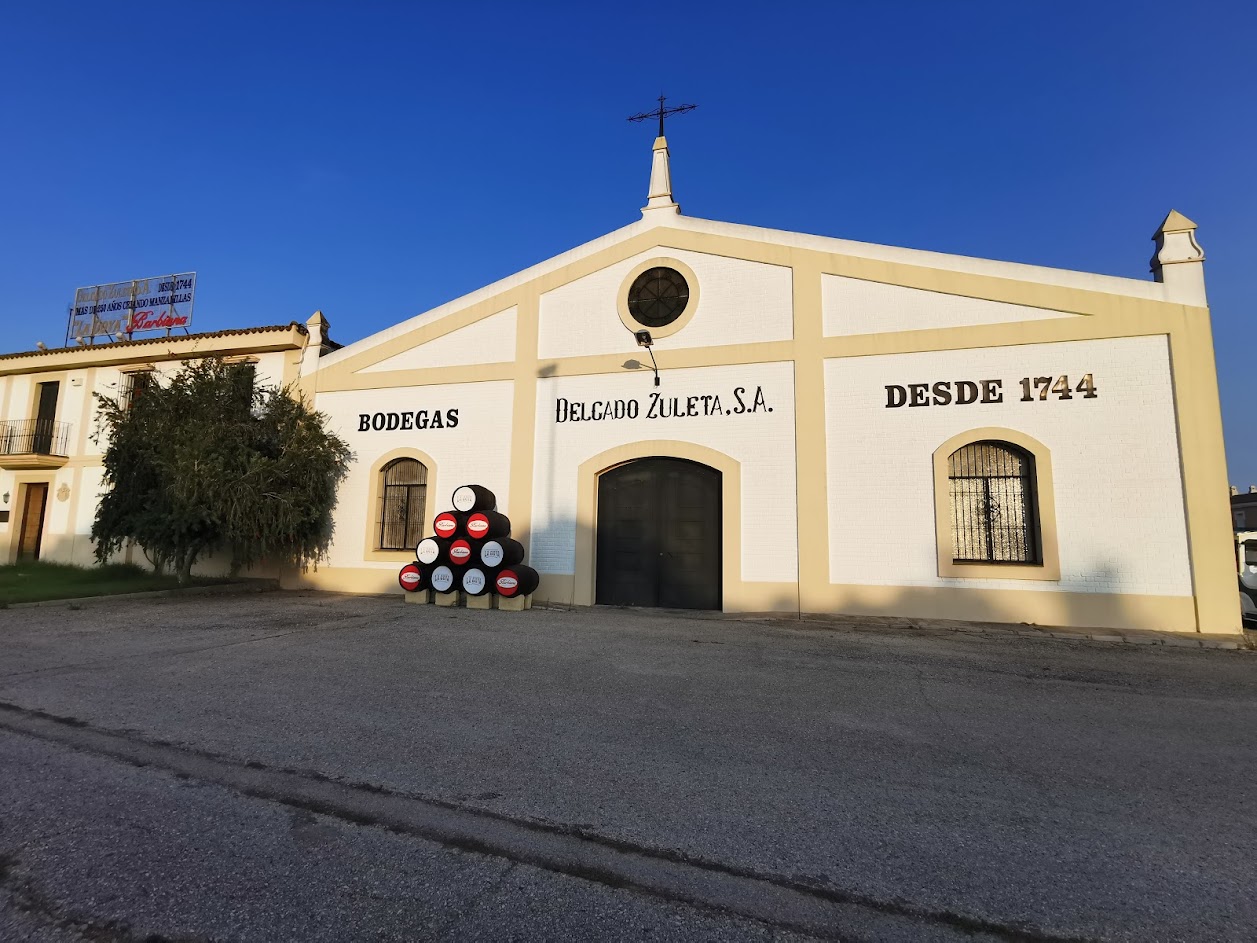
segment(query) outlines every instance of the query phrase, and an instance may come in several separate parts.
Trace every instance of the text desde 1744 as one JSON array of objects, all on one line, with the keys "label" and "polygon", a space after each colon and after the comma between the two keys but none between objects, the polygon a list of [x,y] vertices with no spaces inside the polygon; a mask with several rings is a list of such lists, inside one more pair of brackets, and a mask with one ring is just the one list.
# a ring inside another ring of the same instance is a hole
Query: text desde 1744
[{"label": "text desde 1744", "polygon": [[[999,379],[944,381],[885,386],[887,397],[885,408],[960,405],[968,405],[976,403],[1004,403],[1003,381]],[[1099,397],[1092,373],[1086,373],[1075,386],[1067,375],[1058,376],[1024,377],[1019,382],[1022,389],[1021,402],[1046,401],[1050,395],[1060,400],[1071,400],[1079,393],[1081,399],[1093,399]]]}]

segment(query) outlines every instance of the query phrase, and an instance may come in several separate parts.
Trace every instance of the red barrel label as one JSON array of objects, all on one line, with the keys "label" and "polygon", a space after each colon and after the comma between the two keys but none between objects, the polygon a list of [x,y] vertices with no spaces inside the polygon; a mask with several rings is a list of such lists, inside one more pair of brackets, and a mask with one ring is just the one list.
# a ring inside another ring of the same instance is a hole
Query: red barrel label
[{"label": "red barrel label", "polygon": [[510,570],[504,570],[497,576],[495,584],[498,592],[501,596],[511,597],[517,592],[518,586],[518,580],[516,574]]},{"label": "red barrel label", "polygon": [[433,588],[440,592],[448,592],[454,587],[454,578],[453,573],[449,567],[445,566],[438,566],[432,571],[431,581]]},{"label": "red barrel label", "polygon": [[473,515],[468,519],[467,526],[467,530],[471,537],[477,539],[481,539],[486,536],[490,528],[488,519],[484,514],[478,513]]},{"label": "red barrel label", "polygon": [[417,548],[416,555],[419,561],[425,564],[432,564],[437,560],[440,554],[440,545],[434,538],[426,538],[419,542]]},{"label": "red barrel label", "polygon": [[444,512],[436,517],[434,521],[434,529],[439,536],[447,538],[451,537],[457,532],[458,526],[458,520],[454,515],[448,512]]},{"label": "red barrel label", "polygon": [[449,551],[450,559],[456,564],[462,565],[470,561],[472,554],[471,546],[466,540],[456,540],[450,547]]},{"label": "red barrel label", "polygon": [[496,567],[500,565],[504,557],[504,551],[500,542],[493,540],[484,544],[481,550],[481,562],[490,567]]},{"label": "red barrel label", "polygon": [[418,590],[422,582],[422,574],[418,566],[414,564],[408,564],[402,568],[399,574],[399,581],[401,586],[406,590],[412,592]]}]

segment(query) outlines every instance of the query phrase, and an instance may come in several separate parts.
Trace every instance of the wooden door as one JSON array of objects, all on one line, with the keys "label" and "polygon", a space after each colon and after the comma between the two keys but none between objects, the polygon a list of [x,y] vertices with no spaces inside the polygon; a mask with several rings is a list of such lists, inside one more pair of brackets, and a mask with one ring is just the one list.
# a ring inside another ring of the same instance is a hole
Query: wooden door
[{"label": "wooden door", "polygon": [[26,485],[20,526],[18,551],[17,556],[18,561],[39,559],[48,490],[48,483],[32,483]]},{"label": "wooden door", "polygon": [[722,604],[721,565],[721,473],[706,466],[678,459],[652,458],[635,461],[603,474],[599,479],[597,535],[596,601],[601,604],[673,608],[720,609]]}]

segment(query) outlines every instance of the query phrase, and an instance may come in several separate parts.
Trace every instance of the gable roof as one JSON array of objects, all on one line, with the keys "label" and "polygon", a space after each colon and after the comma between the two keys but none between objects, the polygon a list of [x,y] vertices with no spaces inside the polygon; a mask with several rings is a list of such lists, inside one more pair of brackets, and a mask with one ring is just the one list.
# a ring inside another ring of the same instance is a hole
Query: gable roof
[{"label": "gable roof", "polygon": [[670,229],[867,259],[990,276],[1005,279],[1093,291],[1159,301],[1167,300],[1164,284],[1153,281],[1098,274],[883,245],[670,214],[665,219],[645,218],[574,248],[347,345],[321,359],[320,369],[360,355],[383,342],[410,332],[652,230],[660,230],[661,242],[666,243],[666,231]]}]

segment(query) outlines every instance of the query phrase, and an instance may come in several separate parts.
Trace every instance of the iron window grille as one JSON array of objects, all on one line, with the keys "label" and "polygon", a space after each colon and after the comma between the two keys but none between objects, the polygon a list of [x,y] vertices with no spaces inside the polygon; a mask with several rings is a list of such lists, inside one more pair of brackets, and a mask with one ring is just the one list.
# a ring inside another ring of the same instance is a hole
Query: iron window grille
[{"label": "iron window grille", "polygon": [[124,409],[130,409],[132,405],[152,387],[154,382],[153,371],[148,370],[123,373],[121,389],[121,404]]},{"label": "iron window grille", "polygon": [[981,441],[962,446],[949,457],[949,480],[954,563],[1042,565],[1042,556],[1037,505],[1037,489],[1034,460],[1030,453],[1007,442]]},{"label": "iron window grille", "polygon": [[414,459],[401,458],[390,462],[381,470],[382,482],[379,524],[379,550],[413,550],[422,537],[426,499],[427,469],[424,464]]}]

